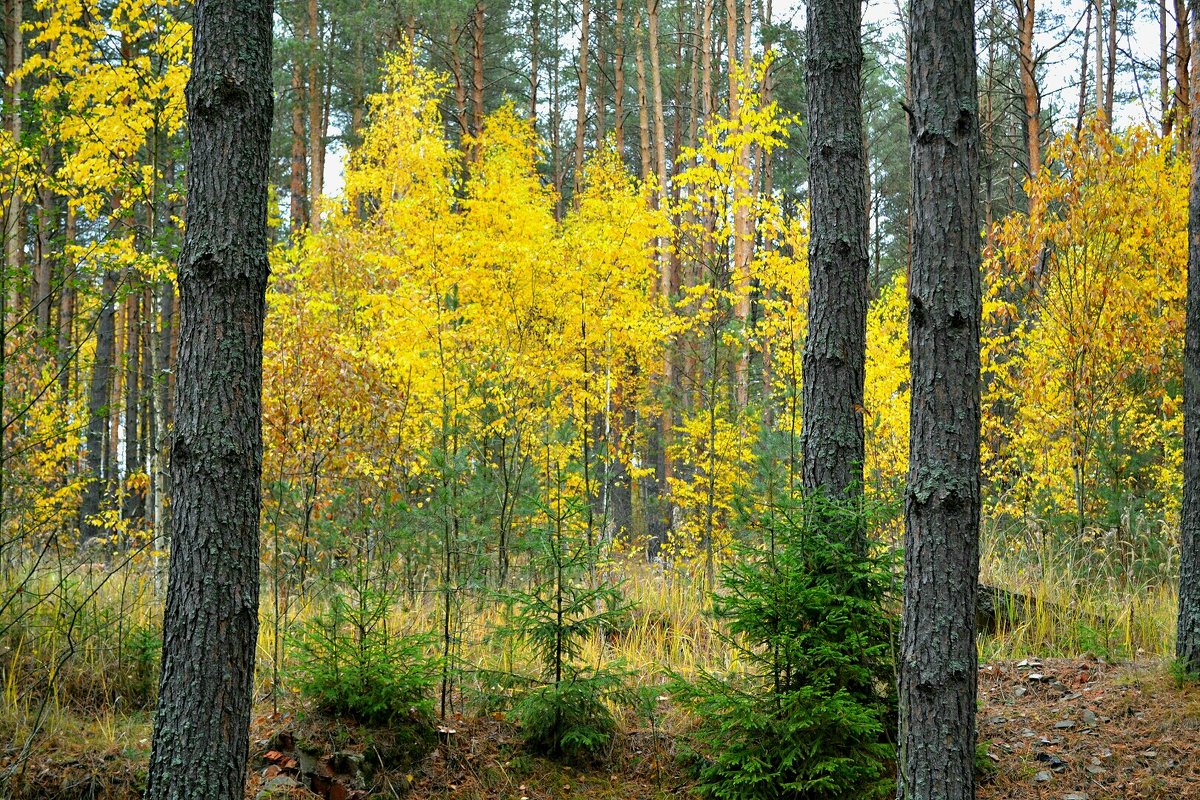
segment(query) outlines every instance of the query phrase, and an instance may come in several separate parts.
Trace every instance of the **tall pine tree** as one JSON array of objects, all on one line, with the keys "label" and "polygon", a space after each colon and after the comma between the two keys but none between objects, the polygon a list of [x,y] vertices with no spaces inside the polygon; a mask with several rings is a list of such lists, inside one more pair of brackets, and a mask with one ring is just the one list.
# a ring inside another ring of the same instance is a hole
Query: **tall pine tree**
[{"label": "tall pine tree", "polygon": [[977,201],[979,146],[974,7],[970,0],[914,0],[911,6],[909,58],[911,94],[910,143],[913,189],[913,248],[909,292],[911,367],[911,452],[905,503],[905,596],[900,657],[900,796],[906,800],[971,800],[974,796],[974,761],[976,687],[975,602],[977,589],[980,506],[980,337],[981,315],[980,237]]},{"label": "tall pine tree", "polygon": [[146,797],[150,800],[241,800],[244,790],[258,620],[258,548],[262,451],[261,424],[262,351],[268,262],[267,213],[270,134],[273,105],[271,81],[272,0],[198,0],[195,11],[193,72],[187,91],[191,140],[188,173],[188,225],[178,271],[181,313],[174,440],[172,448],[173,526],[160,690]]}]

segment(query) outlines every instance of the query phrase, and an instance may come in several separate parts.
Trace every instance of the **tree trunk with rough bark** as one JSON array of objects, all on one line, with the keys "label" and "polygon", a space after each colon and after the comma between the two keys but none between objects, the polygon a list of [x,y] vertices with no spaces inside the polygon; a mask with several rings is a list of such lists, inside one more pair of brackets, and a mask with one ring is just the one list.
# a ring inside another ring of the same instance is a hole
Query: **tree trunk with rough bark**
[{"label": "tree trunk with rough bark", "polygon": [[[811,221],[809,247],[809,320],[803,360],[803,486],[808,493],[820,492],[833,499],[853,499],[862,494],[864,450],[863,410],[868,289],[868,213],[861,85],[863,54],[861,39],[861,4],[856,0],[810,0],[808,7],[806,68],[809,105],[809,165]],[[855,536],[855,547],[865,550],[865,536]]]},{"label": "tree trunk with rough bark", "polygon": [[905,598],[900,650],[900,721],[899,796],[904,800],[973,800],[977,658],[975,638],[980,506],[980,337],[981,311],[980,234],[978,215],[979,140],[974,11],[972,0],[914,0],[911,7],[909,48],[911,84],[910,147],[913,184],[913,249],[909,291],[911,367],[911,451],[905,502]]},{"label": "tree trunk with rough bark", "polygon": [[[1181,520],[1180,583],[1176,651],[1179,662],[1191,673],[1200,675],[1200,171],[1196,165],[1200,154],[1200,127],[1193,122],[1190,130],[1191,142],[1192,179],[1190,189],[1188,224],[1188,259],[1183,400],[1184,427],[1183,484]],[[1193,13],[1200,14],[1193,3]]]},{"label": "tree trunk with rough bark", "polygon": [[262,350],[268,263],[267,207],[272,109],[271,63],[272,0],[199,0],[195,8],[193,73],[187,89],[191,143],[187,175],[188,224],[178,270],[180,325],[175,426],[171,448],[172,544],[164,620],[162,668],[146,800],[243,800],[258,621],[258,549],[262,453],[261,422]]}]

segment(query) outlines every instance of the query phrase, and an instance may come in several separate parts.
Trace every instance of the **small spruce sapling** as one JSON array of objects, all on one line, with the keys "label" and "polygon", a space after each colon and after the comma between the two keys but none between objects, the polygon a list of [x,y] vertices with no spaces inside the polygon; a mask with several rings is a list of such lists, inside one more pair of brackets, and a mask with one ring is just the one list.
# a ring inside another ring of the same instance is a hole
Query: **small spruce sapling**
[{"label": "small spruce sapling", "polygon": [[619,663],[588,665],[581,663],[582,645],[605,628],[616,626],[627,611],[619,587],[593,578],[598,548],[588,545],[583,536],[571,536],[571,521],[585,513],[584,502],[564,498],[560,475],[558,499],[545,509],[545,523],[530,552],[532,573],[544,577],[529,588],[509,591],[504,597],[512,607],[511,622],[501,634],[528,643],[536,658],[538,674],[518,677],[514,682],[522,687],[513,703],[513,716],[521,728],[525,745],[532,751],[567,761],[581,762],[596,759],[607,749],[618,726],[609,704],[628,700],[625,680],[629,673]]},{"label": "small spruce sapling", "polygon": [[392,603],[391,593],[373,576],[365,559],[355,559],[352,566],[335,569],[330,581],[331,597],[327,609],[301,626],[289,639],[295,657],[290,673],[302,696],[311,700],[326,714],[348,717],[360,723],[373,726],[410,727],[414,745],[432,739],[432,689],[437,679],[439,663],[427,655],[433,644],[430,635],[405,635],[389,630],[388,619]]},{"label": "small spruce sapling", "polygon": [[750,523],[764,535],[757,544],[742,544],[721,574],[720,588],[714,598],[714,613],[725,621],[725,642],[749,668],[729,675],[704,674],[696,681],[674,680],[673,694],[697,718],[691,756],[703,795],[724,800],[819,800],[882,798],[893,790],[895,696],[894,691],[892,573],[888,559],[858,555],[843,543],[845,531],[862,530],[868,521],[862,513],[811,498],[799,506],[773,506]]}]

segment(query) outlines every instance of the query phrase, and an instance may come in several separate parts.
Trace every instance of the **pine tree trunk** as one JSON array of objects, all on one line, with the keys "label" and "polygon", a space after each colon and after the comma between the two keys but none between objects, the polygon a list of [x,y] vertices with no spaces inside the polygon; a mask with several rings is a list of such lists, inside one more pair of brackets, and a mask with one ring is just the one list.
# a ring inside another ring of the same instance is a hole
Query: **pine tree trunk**
[{"label": "pine tree trunk", "polygon": [[1200,170],[1196,167],[1200,152],[1200,127],[1193,122],[1189,133],[1192,167],[1188,221],[1188,264],[1184,366],[1183,407],[1184,421],[1183,492],[1180,522],[1181,526],[1180,580],[1176,653],[1179,661],[1190,673],[1200,674]]},{"label": "pine tree trunk", "polygon": [[[651,150],[645,61],[642,43],[639,35],[636,51],[636,71],[639,109],[640,174],[643,181],[649,181],[651,174]],[[641,17],[640,13],[635,16],[635,30],[640,30],[641,24]]]},{"label": "pine tree trunk", "polygon": [[450,64],[455,86],[455,117],[460,137],[470,134],[467,118],[467,92],[466,79],[459,49],[463,28],[455,31],[450,48]]},{"label": "pine tree trunk", "polygon": [[290,230],[294,236],[308,226],[308,211],[306,201],[306,182],[307,162],[306,135],[304,117],[304,87],[302,71],[300,62],[297,58],[291,69],[291,129],[292,136],[290,190]]},{"label": "pine tree trunk", "polygon": [[533,0],[531,9],[530,30],[530,76],[529,80],[530,92],[530,99],[529,116],[533,123],[536,131],[538,115],[539,66],[540,2]]},{"label": "pine tree trunk", "polygon": [[1176,24],[1176,40],[1174,114],[1174,125],[1181,138],[1181,143],[1186,143],[1187,133],[1187,120],[1189,113],[1191,95],[1190,86],[1190,70],[1191,52],[1187,5],[1185,0],[1174,0]]},{"label": "pine tree trunk", "polygon": [[[806,491],[834,498],[860,497],[862,492],[864,451],[863,404],[868,293],[868,212],[861,87],[863,52],[861,42],[861,4],[856,0],[810,0],[808,7],[806,70],[809,108],[809,158],[811,221],[809,248],[809,320],[803,360],[803,484]],[[865,549],[865,537],[855,545]]]},{"label": "pine tree trunk", "polygon": [[472,57],[473,74],[472,85],[472,104],[473,108],[472,131],[476,136],[482,131],[484,114],[484,47],[485,3],[479,2],[475,7],[473,15],[472,34],[473,38]]},{"label": "pine tree trunk", "polygon": [[599,4],[592,10],[595,18],[594,24],[595,58],[593,99],[595,112],[595,146],[599,148],[603,147],[607,129],[607,98],[606,85],[607,81],[606,68],[608,55],[605,50],[604,31],[604,22]]},{"label": "pine tree trunk", "polygon": [[308,59],[308,111],[309,121],[308,132],[310,140],[308,150],[310,165],[309,190],[309,224],[314,231],[320,228],[319,204],[323,194],[323,185],[325,154],[325,143],[322,135],[324,108],[324,82],[321,75],[321,38],[318,0],[307,0],[307,21],[309,46]]},{"label": "pine tree trunk", "polygon": [[911,367],[911,451],[905,502],[905,597],[900,654],[900,726],[899,795],[904,800],[973,800],[977,666],[975,630],[980,504],[980,234],[978,217],[979,137],[973,2],[969,0],[913,0],[910,21],[911,118],[910,141],[913,208],[913,249],[909,291]]},{"label": "pine tree trunk", "polygon": [[271,0],[199,0],[195,8],[193,72],[187,91],[189,113],[188,224],[178,270],[181,304],[175,429],[171,451],[172,547],[164,622],[162,669],[146,800],[243,800],[258,621],[258,547],[262,451],[261,428],[262,342],[268,269],[267,215],[272,109],[271,63],[272,7]]},{"label": "pine tree trunk", "polygon": [[625,65],[623,0],[616,0],[614,30],[614,133],[618,155],[624,157],[624,106],[625,78],[624,73]]},{"label": "pine tree trunk", "polygon": [[1078,134],[1082,129],[1083,121],[1086,114],[1086,107],[1088,90],[1089,60],[1089,45],[1091,33],[1091,15],[1093,6],[1089,1],[1086,7],[1083,25],[1084,35],[1081,54],[1080,69],[1079,93],[1075,129]]},{"label": "pine tree trunk", "polygon": [[1040,91],[1037,83],[1036,72],[1037,63],[1033,51],[1036,13],[1035,0],[1015,0],[1019,12],[1018,41],[1018,55],[1021,83],[1025,114],[1028,168],[1028,173],[1031,178],[1035,178],[1040,170],[1041,162],[1040,139]]},{"label": "pine tree trunk", "polygon": [[[742,327],[748,326],[750,314],[749,280],[750,244],[747,238],[749,214],[745,206],[749,188],[740,178],[735,184],[732,191],[733,215],[733,277],[737,295],[734,313]],[[738,8],[736,0],[726,0],[726,37],[728,65],[729,97],[729,115],[731,120],[740,116],[742,104],[737,80],[738,62]],[[748,353],[744,347],[735,365],[735,391],[738,408],[745,408],[749,400],[748,385],[749,370]],[[743,147],[737,154],[736,165],[738,172],[744,174],[749,160],[748,147]],[[745,52],[741,66],[742,74],[749,63],[749,53]],[[751,25],[748,18],[745,25]]]},{"label": "pine tree trunk", "polygon": [[582,186],[586,120],[587,116],[587,99],[589,42],[590,0],[583,0],[581,12],[578,78],[577,83],[573,173],[573,195],[577,203],[578,194]]},{"label": "pine tree trunk", "polygon": [[[657,202],[660,209],[666,209],[668,195],[665,132],[665,112],[663,98],[659,38],[660,0],[648,0],[648,42],[651,72],[650,78],[653,101],[654,143],[654,164],[657,175]],[[658,508],[656,518],[658,529],[654,534],[660,547],[670,535],[673,513],[670,497],[670,490],[674,467],[670,452],[670,442],[675,423],[674,403],[669,399],[663,405],[655,440]],[[669,242],[661,239],[658,243],[659,287],[663,297],[669,299],[675,295],[677,287],[673,285]],[[665,351],[663,382],[668,392],[676,387],[676,376],[674,366],[674,353],[670,347]]]}]

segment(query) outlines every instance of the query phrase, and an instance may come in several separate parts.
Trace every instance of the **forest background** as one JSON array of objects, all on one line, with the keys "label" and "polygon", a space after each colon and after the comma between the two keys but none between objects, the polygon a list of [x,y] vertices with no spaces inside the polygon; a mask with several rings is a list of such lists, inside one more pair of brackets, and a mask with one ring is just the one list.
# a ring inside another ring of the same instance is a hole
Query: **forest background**
[{"label": "forest background", "polygon": [[[273,248],[264,372],[262,687],[275,702],[294,694],[294,652],[305,653],[305,625],[434,634],[439,712],[461,710],[532,656],[491,636],[513,623],[492,600],[541,585],[549,572],[578,567],[587,585],[620,581],[638,609],[619,643],[589,638],[582,662],[621,657],[638,681],[657,686],[663,669],[736,669],[703,614],[723,563],[762,533],[746,522],[793,494],[798,481],[808,245],[804,37],[796,11],[756,0],[536,0],[528,2],[282,0],[276,5]],[[983,581],[1031,600],[1038,611],[981,643],[986,653],[1173,654],[1182,446],[1181,412],[1188,152],[1184,135],[1199,64],[1182,2],[978,3],[984,266]],[[191,5],[153,0],[6,0],[0,164],[4,263],[0,275],[0,636],[4,637],[5,734],[24,755],[79,704],[97,704],[122,725],[152,704],[170,519],[169,461],[178,301],[173,280],[182,227]],[[879,550],[898,547],[908,451],[908,273],[911,217],[903,25],[891,9],[868,10],[863,81],[870,232],[865,481]]]}]

